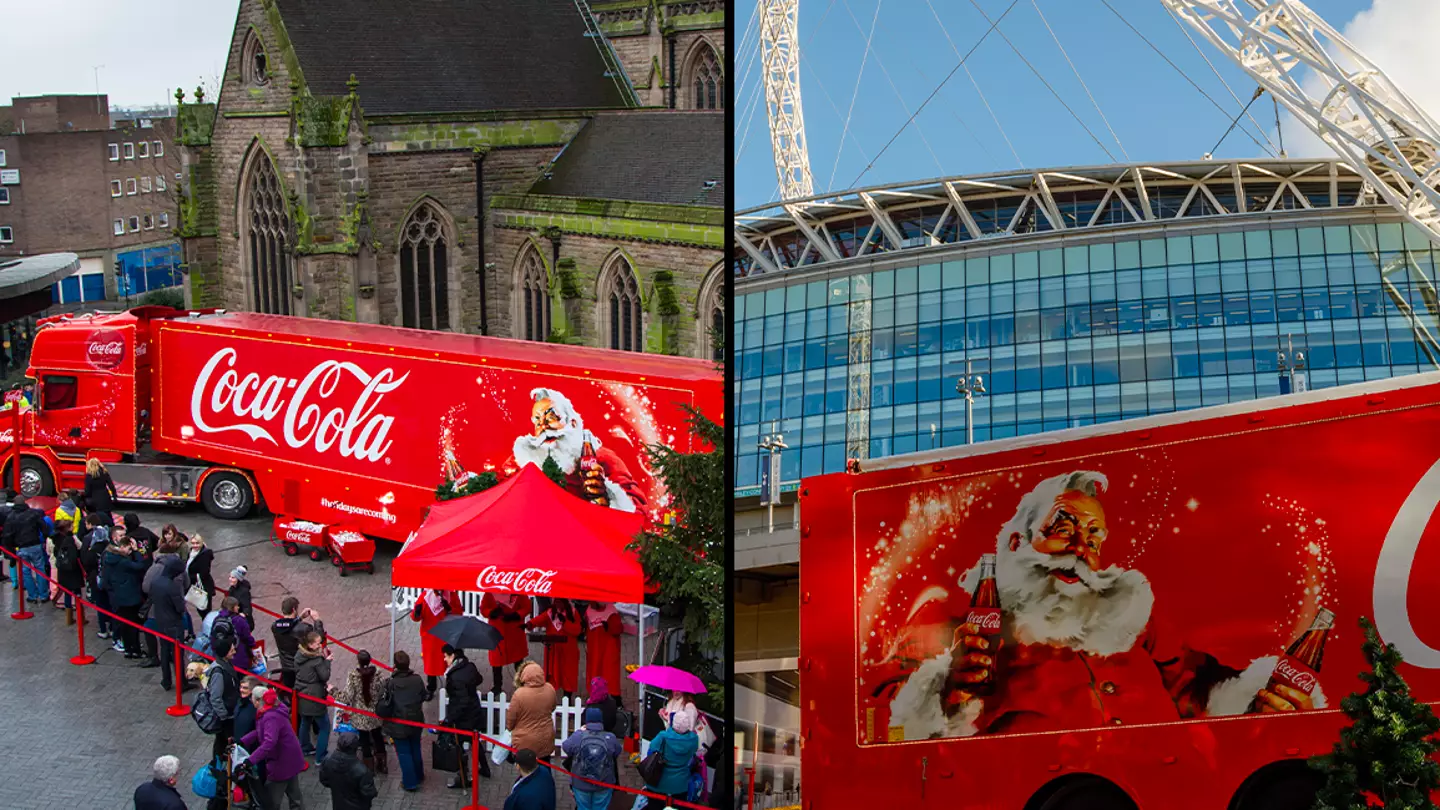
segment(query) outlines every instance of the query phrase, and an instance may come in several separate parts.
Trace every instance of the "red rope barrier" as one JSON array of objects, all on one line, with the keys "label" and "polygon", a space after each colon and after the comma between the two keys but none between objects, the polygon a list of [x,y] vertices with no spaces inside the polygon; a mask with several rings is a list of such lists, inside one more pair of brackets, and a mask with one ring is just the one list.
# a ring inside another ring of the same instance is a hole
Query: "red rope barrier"
[{"label": "red rope barrier", "polygon": [[[359,650],[347,644],[343,641],[326,633],[324,637],[324,644],[333,644],[353,654],[358,654]],[[283,615],[252,601],[251,608],[275,618],[285,618]],[[372,663],[378,667],[388,672],[394,672],[393,666],[372,655]],[[216,590],[222,594],[229,596],[229,591],[216,585]],[[252,633],[259,628],[251,628]]]},{"label": "red rope barrier", "polygon": [[[246,672],[248,676],[253,677],[269,687],[292,696],[292,712],[300,699],[324,705],[327,709],[336,708],[391,723],[414,727],[435,732],[471,736],[472,796],[473,805],[463,810],[483,810],[479,804],[478,783],[474,777],[479,777],[479,742],[484,741],[514,754],[519,749],[476,731],[393,718],[383,718],[373,712],[339,703],[329,698],[320,699],[301,694],[267,677]],[[189,715],[191,709],[183,703],[184,677],[181,650],[194,654],[202,659],[214,662],[216,658],[159,632],[135,623],[83,599],[22,559],[8,549],[0,548],[0,553],[15,559],[21,567],[30,569],[47,582],[54,584],[63,592],[71,595],[78,605],[88,605],[115,622],[124,624],[156,637],[157,644],[170,643],[174,645],[177,670],[177,703],[167,707],[166,714],[173,716]],[[702,805],[672,799],[665,795],[590,779],[573,774],[561,767],[542,760],[537,760],[538,764],[558,773],[568,775],[572,780],[661,801],[667,806],[685,808],[689,810],[710,810]],[[83,625],[80,633],[83,653]],[[183,712],[177,715],[176,710],[182,708]]]}]

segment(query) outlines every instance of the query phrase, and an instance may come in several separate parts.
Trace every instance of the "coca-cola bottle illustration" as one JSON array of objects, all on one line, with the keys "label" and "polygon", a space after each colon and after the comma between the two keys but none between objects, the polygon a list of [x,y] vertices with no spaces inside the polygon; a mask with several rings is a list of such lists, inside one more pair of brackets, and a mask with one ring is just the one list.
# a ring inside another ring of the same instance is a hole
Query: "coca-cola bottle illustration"
[{"label": "coca-cola bottle illustration", "polygon": [[444,456],[445,474],[447,479],[457,485],[463,484],[471,475],[458,463],[453,450],[447,449]]},{"label": "coca-cola bottle illustration", "polygon": [[[1318,676],[1328,635],[1334,624],[1334,613],[1322,607],[1318,611],[1308,630],[1296,638],[1281,657],[1266,686],[1266,691],[1273,691],[1277,685],[1282,685],[1311,696],[1318,684]],[[1250,713],[1258,713],[1261,709],[1258,697],[1251,707]]]},{"label": "coca-cola bottle illustration", "polygon": [[[586,430],[578,465],[578,470],[582,479],[582,486],[587,487],[584,491],[584,496],[593,503],[603,506],[609,505],[603,482],[603,471],[592,443],[592,435]],[[588,488],[592,480],[598,483],[600,491],[596,493],[591,493]]]},{"label": "coca-cola bottle illustration", "polygon": [[[965,623],[976,629],[974,634],[983,638],[989,643],[985,654],[994,658],[998,649],[1002,627],[1002,611],[995,579],[996,571],[996,554],[988,553],[981,556],[979,581],[972,598],[971,604]],[[998,677],[994,663],[988,670],[987,676],[983,681],[963,686],[964,690],[975,696],[987,696],[994,693]]]}]

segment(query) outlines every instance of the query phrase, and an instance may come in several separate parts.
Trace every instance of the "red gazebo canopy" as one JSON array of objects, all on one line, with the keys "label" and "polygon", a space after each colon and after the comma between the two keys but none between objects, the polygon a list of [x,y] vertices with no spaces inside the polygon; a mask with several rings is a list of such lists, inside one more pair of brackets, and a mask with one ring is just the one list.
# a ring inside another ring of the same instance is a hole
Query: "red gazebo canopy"
[{"label": "red gazebo canopy", "polygon": [[607,602],[639,602],[643,599],[644,577],[637,555],[625,549],[642,527],[642,516],[595,505],[560,488],[535,465],[527,465],[502,483],[479,494],[434,505],[424,523],[392,563],[392,586],[445,590],[486,591]]}]

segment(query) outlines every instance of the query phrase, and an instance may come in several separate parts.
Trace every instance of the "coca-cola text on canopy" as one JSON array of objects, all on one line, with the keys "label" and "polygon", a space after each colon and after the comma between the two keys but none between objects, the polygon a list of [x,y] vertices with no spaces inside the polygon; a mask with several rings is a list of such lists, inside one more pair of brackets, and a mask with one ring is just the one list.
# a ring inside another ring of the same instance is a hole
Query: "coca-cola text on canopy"
[{"label": "coca-cola text on canopy", "polygon": [[[273,423],[283,414],[279,428],[285,443],[295,450],[308,446],[323,454],[337,444],[341,457],[373,462],[382,460],[392,444],[388,437],[395,417],[375,412],[386,395],[398,389],[409,377],[409,372],[397,378],[393,369],[387,367],[372,374],[353,362],[328,360],[315,365],[302,379],[277,375],[264,377],[253,371],[242,376],[235,369],[238,350],[226,347],[214,353],[205,364],[195,382],[191,398],[191,417],[198,431],[209,434],[240,432],[254,440],[279,445],[272,431]],[[339,405],[322,414],[322,406],[306,399],[330,400],[345,379],[352,379],[364,387],[347,408]],[[210,417],[229,415],[241,420],[228,423],[210,422]]]},{"label": "coca-cola text on canopy", "polygon": [[531,567],[520,570],[502,570],[492,564],[483,569],[477,578],[477,589],[513,593],[544,595],[550,593],[553,583],[552,578],[559,572]]}]

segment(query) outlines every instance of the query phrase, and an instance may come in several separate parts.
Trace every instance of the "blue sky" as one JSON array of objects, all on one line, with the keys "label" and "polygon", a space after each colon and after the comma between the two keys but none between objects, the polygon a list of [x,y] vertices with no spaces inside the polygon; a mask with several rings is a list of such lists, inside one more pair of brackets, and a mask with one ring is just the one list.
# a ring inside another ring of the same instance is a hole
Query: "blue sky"
[{"label": "blue sky", "polygon": [[[1021,0],[965,63],[975,82],[961,69],[882,155],[880,150],[960,59],[989,27],[976,4],[994,21],[1012,1],[1006,0],[800,0],[801,90],[815,193],[947,175],[1126,162],[1157,162],[1198,159],[1213,148],[1255,89],[1255,83],[1196,35],[1197,52],[1159,0],[1107,0],[1225,109],[1218,109],[1106,7],[1106,0]],[[1309,5],[1359,46],[1434,114],[1440,105],[1432,78],[1440,69],[1435,47],[1419,42],[1417,31],[1437,31],[1440,4],[1433,0],[1310,0]],[[758,50],[750,27],[756,4],[747,1],[736,11],[736,208],[745,209],[776,200],[778,189],[759,86]],[[1246,119],[1214,153],[1217,158],[1265,156],[1265,137]],[[1324,148],[1285,115],[1281,127],[1290,156],[1320,154]],[[1266,95],[1250,111],[1271,139],[1276,141],[1275,109]],[[1093,138],[999,35],[1002,31],[1094,134]],[[842,152],[839,140],[853,95],[856,99]],[[866,59],[865,37],[876,18],[872,48]],[[1051,35],[1052,30],[1078,71],[1079,80]],[[1203,57],[1207,57],[1240,100],[1235,99]]]}]

